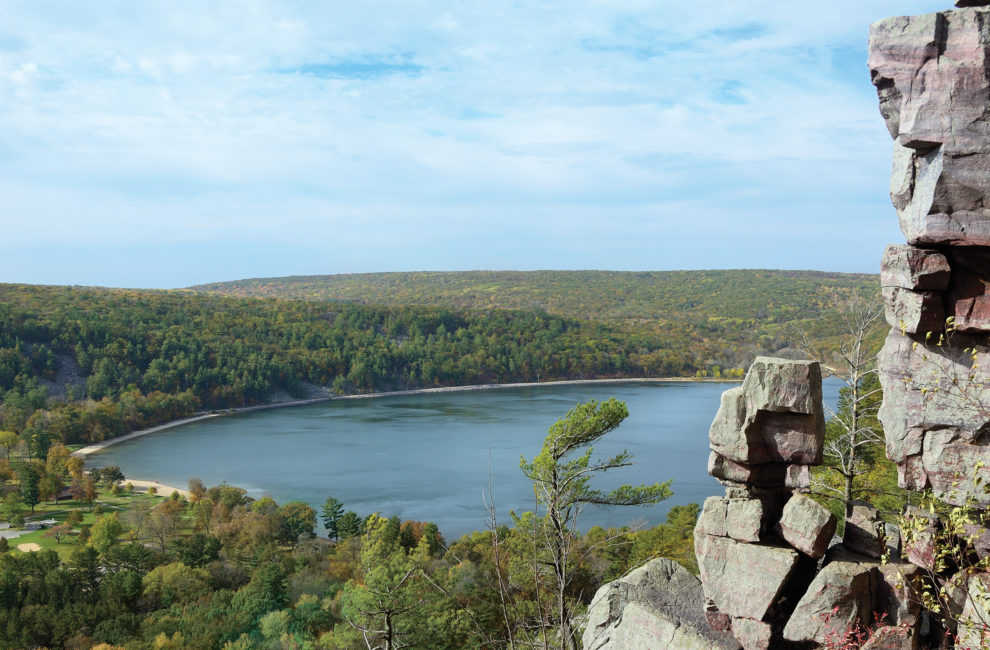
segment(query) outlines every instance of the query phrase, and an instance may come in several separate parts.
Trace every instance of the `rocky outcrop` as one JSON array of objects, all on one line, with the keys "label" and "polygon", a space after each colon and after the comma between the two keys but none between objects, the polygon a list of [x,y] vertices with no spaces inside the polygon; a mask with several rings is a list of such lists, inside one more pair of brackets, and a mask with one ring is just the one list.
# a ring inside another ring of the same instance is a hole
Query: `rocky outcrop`
[{"label": "rocky outcrop", "polygon": [[[882,521],[873,507],[857,502],[846,529],[846,545],[831,545],[837,522],[832,512],[800,492],[806,481],[788,482],[788,471],[776,474],[767,468],[798,468],[806,477],[811,464],[820,462],[824,437],[820,374],[817,363],[761,358],[754,363],[742,386],[726,391],[710,431],[712,474],[726,486],[725,496],[707,498],[695,529],[695,547],[705,602],[704,611],[712,627],[728,630],[746,650],[817,647],[851,629],[866,629],[878,613],[894,628],[883,633],[883,647],[914,647],[919,610],[913,599],[920,569],[913,564],[881,564],[900,555],[900,531]],[[795,422],[784,436],[774,423],[791,419]],[[916,276],[934,267],[914,264]]]},{"label": "rocky outcrop", "polygon": [[794,605],[814,577],[816,558],[822,557],[835,528],[835,518],[821,506],[794,490],[807,489],[808,465],[821,463],[824,434],[824,420],[821,401],[821,372],[817,363],[758,357],[741,386],[726,391],[710,431],[711,456],[708,469],[726,488],[725,496],[707,499],[695,530],[695,547],[709,620],[728,628],[745,649],[768,648],[780,641],[783,625]]},{"label": "rocky outcrop", "polygon": [[[869,65],[883,117],[894,141],[891,195],[907,244],[890,246],[883,255],[881,279],[886,318],[893,328],[878,359],[885,400],[879,416],[886,431],[888,456],[898,464],[901,486],[919,491],[928,487],[949,503],[962,504],[968,497],[990,505],[990,499],[982,489],[972,489],[974,468],[981,462],[990,465],[990,355],[986,334],[990,332],[990,61],[990,13],[985,2],[957,1],[959,9],[918,16],[889,18],[871,25]],[[979,478],[990,481],[990,469],[984,467]]]},{"label": "rocky outcrop", "polygon": [[729,634],[712,631],[704,615],[702,586],[698,579],[674,561],[667,559],[655,559],[622,578],[604,585],[596,594],[588,611],[588,621],[583,636],[583,647],[587,650],[626,650],[632,648],[675,648],[687,650],[737,649],[741,646]]}]

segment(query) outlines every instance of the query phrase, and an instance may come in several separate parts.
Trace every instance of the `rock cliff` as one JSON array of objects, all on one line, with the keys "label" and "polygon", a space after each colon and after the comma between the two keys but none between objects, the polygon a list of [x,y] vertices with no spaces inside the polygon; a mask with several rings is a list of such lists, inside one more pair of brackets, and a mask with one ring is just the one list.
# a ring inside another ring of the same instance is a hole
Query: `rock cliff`
[{"label": "rock cliff", "polygon": [[[880,415],[885,430],[888,456],[898,464],[901,486],[918,491],[930,487],[941,499],[959,505],[972,496],[985,505],[990,501],[984,491],[970,489],[977,462],[990,462],[990,348],[987,335],[990,331],[990,126],[990,13],[989,2],[957,1],[959,9],[918,16],[888,18],[870,26],[868,67],[879,98],[880,110],[894,143],[891,195],[907,245],[890,245],[883,255],[881,281],[886,318],[893,328],[878,359],[885,399]],[[990,469],[980,469],[984,480],[990,480]]]}]

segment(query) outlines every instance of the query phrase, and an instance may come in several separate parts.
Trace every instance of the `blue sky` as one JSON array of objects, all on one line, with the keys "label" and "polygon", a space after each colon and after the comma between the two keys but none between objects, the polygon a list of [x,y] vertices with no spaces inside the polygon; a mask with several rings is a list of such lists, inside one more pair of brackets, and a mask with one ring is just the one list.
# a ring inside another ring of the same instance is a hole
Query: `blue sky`
[{"label": "blue sky", "polygon": [[7,0],[0,5],[0,281],[166,288],[247,277],[405,270],[787,268],[876,273],[884,244],[902,241],[887,193],[891,147],[865,67],[867,25],[880,17],[947,9],[951,2],[874,0],[677,2],[661,0],[489,2],[417,1],[312,2],[88,1]]}]

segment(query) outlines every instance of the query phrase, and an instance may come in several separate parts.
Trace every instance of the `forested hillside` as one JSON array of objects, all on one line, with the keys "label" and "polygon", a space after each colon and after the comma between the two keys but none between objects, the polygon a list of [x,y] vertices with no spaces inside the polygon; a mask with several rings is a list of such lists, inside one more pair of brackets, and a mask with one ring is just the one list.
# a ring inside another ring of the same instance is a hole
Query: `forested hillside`
[{"label": "forested hillside", "polygon": [[[493,307],[384,305],[194,294],[186,291],[152,291],[0,284],[0,427],[37,442],[39,456],[52,441],[71,443],[98,440],[206,408],[228,408],[332,392],[339,394],[472,384],[598,378],[693,376],[738,377],[757,354],[776,353],[789,345],[785,327],[807,329],[825,348],[841,327],[830,305],[853,291],[867,291],[869,277],[779,272],[716,272],[669,274],[578,273],[546,274],[541,291],[559,290],[549,279],[560,277],[575,285],[575,295],[556,299],[584,318],[550,314],[537,308],[511,310]],[[657,285],[652,306],[648,305],[646,277],[682,278],[668,291]],[[630,318],[596,319],[594,313],[615,313],[623,301],[627,294]],[[396,294],[410,301],[433,284],[415,283]],[[535,295],[536,289],[505,285],[508,294]],[[485,274],[452,274],[452,286],[468,277]],[[399,274],[384,274],[375,281],[398,280]],[[511,306],[533,302],[521,298]]]},{"label": "forested hillside", "polygon": [[550,314],[582,319],[606,320],[625,319],[680,320],[698,323],[712,317],[782,323],[803,318],[817,318],[831,308],[822,293],[824,289],[846,295],[853,290],[869,296],[877,291],[879,279],[876,275],[777,270],[710,270],[702,271],[630,272],[604,271],[491,271],[382,273],[247,279],[189,287],[192,291],[241,296],[263,296],[318,301],[341,301],[394,305],[426,305],[460,308],[540,309]]}]

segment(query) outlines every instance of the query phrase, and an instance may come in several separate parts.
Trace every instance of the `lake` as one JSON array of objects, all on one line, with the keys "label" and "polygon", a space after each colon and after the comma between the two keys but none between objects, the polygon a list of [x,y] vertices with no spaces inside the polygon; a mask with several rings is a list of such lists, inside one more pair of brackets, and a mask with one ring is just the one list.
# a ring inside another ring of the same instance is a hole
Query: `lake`
[{"label": "lake", "polygon": [[[448,540],[486,527],[486,501],[494,500],[500,523],[510,523],[508,511],[533,510],[533,489],[519,469],[520,454],[531,460],[539,451],[549,426],[578,403],[615,397],[626,402],[631,415],[595,447],[595,457],[606,457],[628,449],[636,464],[600,475],[597,486],[606,490],[624,483],[651,483],[672,479],[673,498],[651,507],[589,508],[581,515],[581,527],[622,525],[639,520],[659,524],[672,505],[692,503],[722,492],[721,486],[707,474],[708,432],[722,394],[732,384],[700,382],[631,382],[627,383],[559,385],[341,400],[297,407],[260,411],[201,421],[114,445],[87,458],[89,467],[119,465],[127,476],[183,487],[191,476],[199,477],[207,486],[225,482],[247,489],[251,497],[269,495],[279,502],[305,500],[319,512],[325,498],[332,495],[363,516],[372,512],[437,523]],[[825,381],[826,403],[834,406],[841,382],[833,378]]]}]

